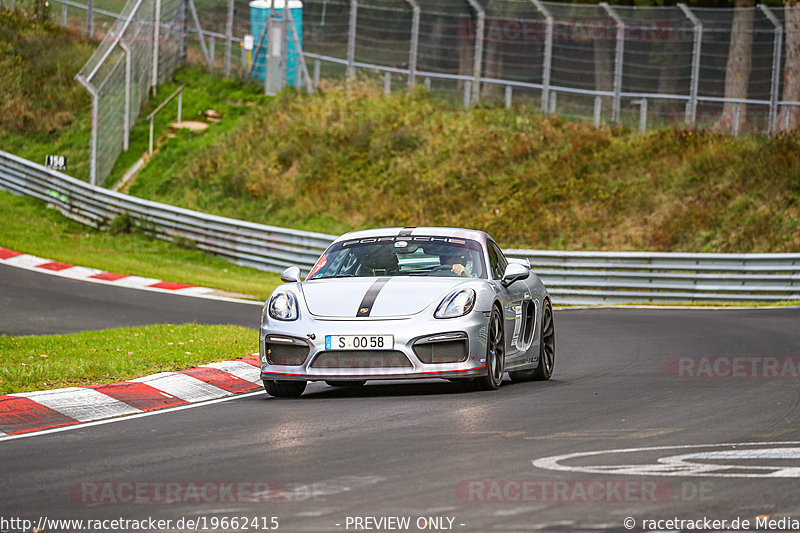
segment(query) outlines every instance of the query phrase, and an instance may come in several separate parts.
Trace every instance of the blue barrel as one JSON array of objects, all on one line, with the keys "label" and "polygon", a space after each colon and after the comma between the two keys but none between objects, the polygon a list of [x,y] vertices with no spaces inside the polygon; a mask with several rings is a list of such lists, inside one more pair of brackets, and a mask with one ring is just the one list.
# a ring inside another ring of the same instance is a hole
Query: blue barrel
[{"label": "blue barrel", "polygon": [[[287,5],[293,19],[296,33],[302,51],[302,11],[303,5],[301,0],[255,0],[250,3],[250,32],[254,37],[255,42],[254,50],[258,48],[258,40],[267,22],[271,5],[276,11],[276,15],[282,18]],[[299,71],[298,51],[289,28],[287,38],[286,84],[290,86],[302,86],[302,77]],[[253,77],[263,80],[265,76],[266,64],[266,49],[269,39],[269,34],[265,38],[258,56],[253,58],[255,65],[252,71]]]}]

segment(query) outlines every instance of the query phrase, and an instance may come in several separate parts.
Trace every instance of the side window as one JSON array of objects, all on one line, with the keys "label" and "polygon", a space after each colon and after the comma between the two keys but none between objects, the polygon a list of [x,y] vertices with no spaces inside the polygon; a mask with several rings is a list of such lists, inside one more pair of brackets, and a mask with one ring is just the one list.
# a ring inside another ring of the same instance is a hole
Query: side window
[{"label": "side window", "polygon": [[488,251],[491,271],[493,279],[501,279],[505,272],[508,262],[500,250],[494,242],[488,241]]}]

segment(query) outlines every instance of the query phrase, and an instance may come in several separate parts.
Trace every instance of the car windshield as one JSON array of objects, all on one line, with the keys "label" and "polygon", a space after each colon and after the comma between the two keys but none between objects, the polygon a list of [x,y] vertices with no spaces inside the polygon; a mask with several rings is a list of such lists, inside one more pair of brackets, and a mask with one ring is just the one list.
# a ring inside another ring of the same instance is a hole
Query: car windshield
[{"label": "car windshield", "polygon": [[487,278],[486,269],[480,244],[473,240],[450,237],[424,236],[390,236],[358,239],[336,242],[322,255],[308,276],[307,280],[344,277],[405,276],[421,276]]}]

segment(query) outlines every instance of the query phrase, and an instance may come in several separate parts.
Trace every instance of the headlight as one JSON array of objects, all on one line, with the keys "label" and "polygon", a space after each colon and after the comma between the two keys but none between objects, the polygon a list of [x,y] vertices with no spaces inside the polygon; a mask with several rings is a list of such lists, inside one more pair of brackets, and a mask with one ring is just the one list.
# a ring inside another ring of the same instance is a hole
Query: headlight
[{"label": "headlight", "polygon": [[472,289],[461,289],[453,292],[443,299],[434,314],[435,318],[453,318],[463,316],[469,313],[473,308],[476,297],[476,292]]},{"label": "headlight", "polygon": [[268,312],[270,317],[277,320],[286,321],[296,320],[298,316],[297,304],[295,296],[290,292],[279,292],[272,296],[268,304]]}]

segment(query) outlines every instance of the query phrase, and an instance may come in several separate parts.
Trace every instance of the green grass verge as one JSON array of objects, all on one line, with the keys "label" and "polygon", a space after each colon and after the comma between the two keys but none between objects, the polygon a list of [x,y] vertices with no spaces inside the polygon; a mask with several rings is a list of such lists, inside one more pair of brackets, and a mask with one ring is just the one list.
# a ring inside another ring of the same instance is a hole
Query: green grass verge
[{"label": "green grass verge", "polygon": [[254,331],[236,326],[205,326],[194,324],[175,325],[167,324],[129,328],[124,328],[59,335],[13,337],[0,335],[0,367],[2,374],[0,381],[0,394],[117,382],[164,371],[180,370],[212,362],[236,359],[257,352],[258,335]]},{"label": "green grass verge", "polygon": [[280,282],[279,275],[233,264],[221,258],[193,250],[184,249],[167,242],[151,239],[140,233],[117,233],[95,230],[65,218],[57,210],[49,209],[40,200],[16,196],[0,190],[0,214],[3,220],[3,229],[0,235],[0,246],[18,251],[72,264],[96,268],[116,273],[148,277],[207,287],[250,296],[263,301]]}]

